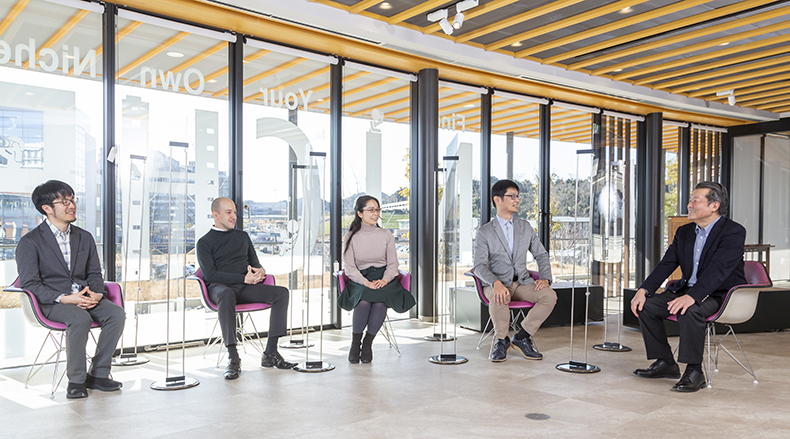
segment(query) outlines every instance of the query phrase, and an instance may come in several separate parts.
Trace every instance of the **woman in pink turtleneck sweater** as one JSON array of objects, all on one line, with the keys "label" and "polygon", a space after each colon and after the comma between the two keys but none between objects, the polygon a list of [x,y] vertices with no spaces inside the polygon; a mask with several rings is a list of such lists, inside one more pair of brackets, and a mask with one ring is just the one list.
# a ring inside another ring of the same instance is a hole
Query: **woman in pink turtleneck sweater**
[{"label": "woman in pink turtleneck sweater", "polygon": [[[385,320],[387,308],[392,308],[399,312],[404,312],[414,306],[415,301],[411,294],[401,286],[400,282],[395,281],[399,273],[397,256],[392,233],[378,226],[380,207],[378,200],[371,196],[366,195],[358,198],[355,204],[355,217],[344,239],[344,247],[343,260],[345,272],[349,279],[338,300],[340,307],[349,311],[353,309],[352,342],[348,358],[350,363],[368,363],[372,361],[372,341]],[[362,334],[366,327],[367,331],[363,341]]]}]

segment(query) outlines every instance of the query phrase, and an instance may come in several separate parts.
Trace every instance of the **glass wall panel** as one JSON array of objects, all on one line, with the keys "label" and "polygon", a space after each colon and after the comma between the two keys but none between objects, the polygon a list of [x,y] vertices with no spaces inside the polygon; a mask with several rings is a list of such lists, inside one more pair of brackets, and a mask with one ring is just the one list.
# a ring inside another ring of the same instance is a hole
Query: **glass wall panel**
[{"label": "glass wall panel", "polygon": [[664,125],[662,143],[663,150],[664,176],[664,214],[662,220],[662,230],[664,231],[663,248],[665,252],[670,243],[669,235],[670,233],[670,217],[678,216],[681,211],[679,192],[679,173],[678,150],[680,142],[680,128],[672,125]]},{"label": "glass wall panel", "polygon": [[[345,66],[343,76],[342,161],[342,227],[344,235],[354,217],[354,202],[360,195],[367,194],[374,196],[379,200],[382,209],[379,225],[393,232],[400,269],[410,271],[409,218],[409,208],[411,172],[410,81]],[[350,322],[350,312],[342,316],[344,322]],[[397,318],[406,318],[409,314],[398,314]]]},{"label": "glass wall panel", "polygon": [[759,259],[760,255],[748,251],[750,247],[762,244],[770,245],[770,259],[762,255],[762,260],[769,263],[769,273],[773,281],[790,281],[790,227],[787,219],[790,214],[790,152],[790,141],[786,135],[779,135],[738,137],[734,139],[733,174],[731,201],[731,217],[747,229],[746,245],[747,249],[746,259]]},{"label": "glass wall panel", "polygon": [[[277,285],[288,286],[292,298],[289,311],[289,328],[320,325],[323,312],[323,322],[329,324],[331,272],[329,257],[329,195],[328,168],[320,172],[322,178],[311,178],[316,174],[311,168],[311,153],[326,153],[325,157],[317,161],[328,166],[330,119],[329,114],[330,66],[325,63],[248,45],[244,47],[243,132],[244,139],[243,170],[244,228],[251,236],[261,263],[268,273],[274,275]],[[268,312],[256,316],[258,329],[268,328]],[[308,292],[310,309],[308,322],[305,304]],[[320,293],[325,293],[322,310]]]},{"label": "glass wall panel", "polygon": [[[538,226],[539,170],[539,105],[505,97],[494,95],[492,101],[491,178],[490,186],[500,179],[511,179],[520,185],[520,195],[521,199],[518,216],[529,221],[535,230]],[[492,205],[492,218],[495,213],[492,200],[484,200]],[[528,255],[528,261],[532,256]]]},{"label": "glass wall panel", "polygon": [[[102,238],[101,221],[102,147],[101,14],[37,0],[26,2],[0,0],[0,67],[0,288],[11,284],[17,276],[15,253],[19,239],[39,225],[46,218],[38,213],[29,197],[36,186],[50,179],[62,180],[72,186],[78,199],[76,225],[92,233],[102,256],[101,243]],[[19,294],[0,293],[0,326],[8,337],[0,337],[0,367],[31,363],[47,331],[26,324],[20,308]]]},{"label": "glass wall panel", "polygon": [[458,271],[456,277],[459,281],[465,281],[463,274],[473,267],[473,244],[476,232],[480,225],[481,198],[480,177],[480,93],[439,86],[439,147],[437,161],[440,167],[444,165],[444,156],[458,156],[458,160],[455,164],[455,176],[459,185],[458,190],[459,198],[457,205],[456,217],[459,223],[452,229],[458,234],[456,252],[457,264],[447,266],[455,266]]},{"label": "glass wall panel", "polygon": [[552,273],[555,280],[568,280],[573,278],[574,270],[579,281],[586,280],[588,268],[588,259],[590,224],[590,186],[592,167],[592,153],[577,153],[577,151],[591,151],[592,114],[574,109],[567,109],[552,105],[551,114],[551,158],[550,162],[551,178],[551,234],[549,254],[552,265]]},{"label": "glass wall panel", "polygon": [[[118,17],[116,27],[117,56],[116,97],[117,185],[116,224],[117,260],[116,275],[126,294],[127,313],[136,314],[139,324],[138,345],[165,343],[166,296],[170,295],[172,303],[171,338],[177,341],[181,339],[182,298],[187,295],[186,340],[208,338],[216,321],[216,314],[202,308],[197,283],[184,279],[196,270],[195,243],[214,225],[209,205],[215,197],[228,195],[229,140],[228,77],[228,43],[222,40]],[[131,346],[135,320],[131,314],[127,319],[124,346]]]}]

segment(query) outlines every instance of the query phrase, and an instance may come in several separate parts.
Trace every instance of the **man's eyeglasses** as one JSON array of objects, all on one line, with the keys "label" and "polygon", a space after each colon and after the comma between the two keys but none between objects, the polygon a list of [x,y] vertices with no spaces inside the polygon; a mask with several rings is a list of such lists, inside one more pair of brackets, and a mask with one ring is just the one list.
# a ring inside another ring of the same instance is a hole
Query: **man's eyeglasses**
[{"label": "man's eyeglasses", "polygon": [[514,201],[521,199],[519,194],[504,194],[503,197],[507,197]]},{"label": "man's eyeglasses", "polygon": [[381,209],[379,208],[366,208],[361,210],[372,213],[380,213],[381,211]]},{"label": "man's eyeglasses", "polygon": [[76,205],[78,201],[76,197],[72,199],[67,199],[55,200],[51,203],[54,207],[55,204],[61,204],[66,207],[70,206],[72,204]]}]

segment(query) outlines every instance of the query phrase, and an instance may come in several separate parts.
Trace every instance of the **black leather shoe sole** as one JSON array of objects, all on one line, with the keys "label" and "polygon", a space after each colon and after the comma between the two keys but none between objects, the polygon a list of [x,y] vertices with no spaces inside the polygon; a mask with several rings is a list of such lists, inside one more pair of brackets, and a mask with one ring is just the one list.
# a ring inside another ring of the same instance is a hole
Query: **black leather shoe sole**
[{"label": "black leather shoe sole", "polygon": [[109,380],[104,380],[107,382],[100,382],[92,381],[88,379],[85,384],[87,389],[93,389],[108,392],[120,390],[122,387],[122,383],[120,382]]},{"label": "black leather shoe sole", "polygon": [[635,370],[634,373],[636,375],[643,378],[665,378],[678,379],[681,377],[681,373],[657,373],[650,371],[639,372],[641,370]]},{"label": "black leather shoe sole", "polygon": [[69,399],[77,399],[86,398],[88,397],[88,393],[86,388],[82,388],[84,389],[77,389],[67,390],[66,394],[66,398]]}]

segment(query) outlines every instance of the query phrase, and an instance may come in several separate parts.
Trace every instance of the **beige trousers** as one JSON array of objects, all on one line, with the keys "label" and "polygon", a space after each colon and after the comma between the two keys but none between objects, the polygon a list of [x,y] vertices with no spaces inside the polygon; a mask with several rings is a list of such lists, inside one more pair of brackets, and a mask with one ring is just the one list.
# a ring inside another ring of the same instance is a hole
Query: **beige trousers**
[{"label": "beige trousers", "polygon": [[[536,305],[528,311],[527,315],[520,323],[526,332],[534,336],[541,325],[551,313],[557,301],[557,297],[555,291],[549,287],[536,291],[534,283],[523,285],[514,281],[508,288],[510,295],[507,301],[529,301]],[[507,304],[499,305],[492,301],[493,287],[487,285],[484,289],[484,294],[489,300],[489,311],[493,323],[496,339],[503,339],[508,335],[510,323],[510,310]]]}]

